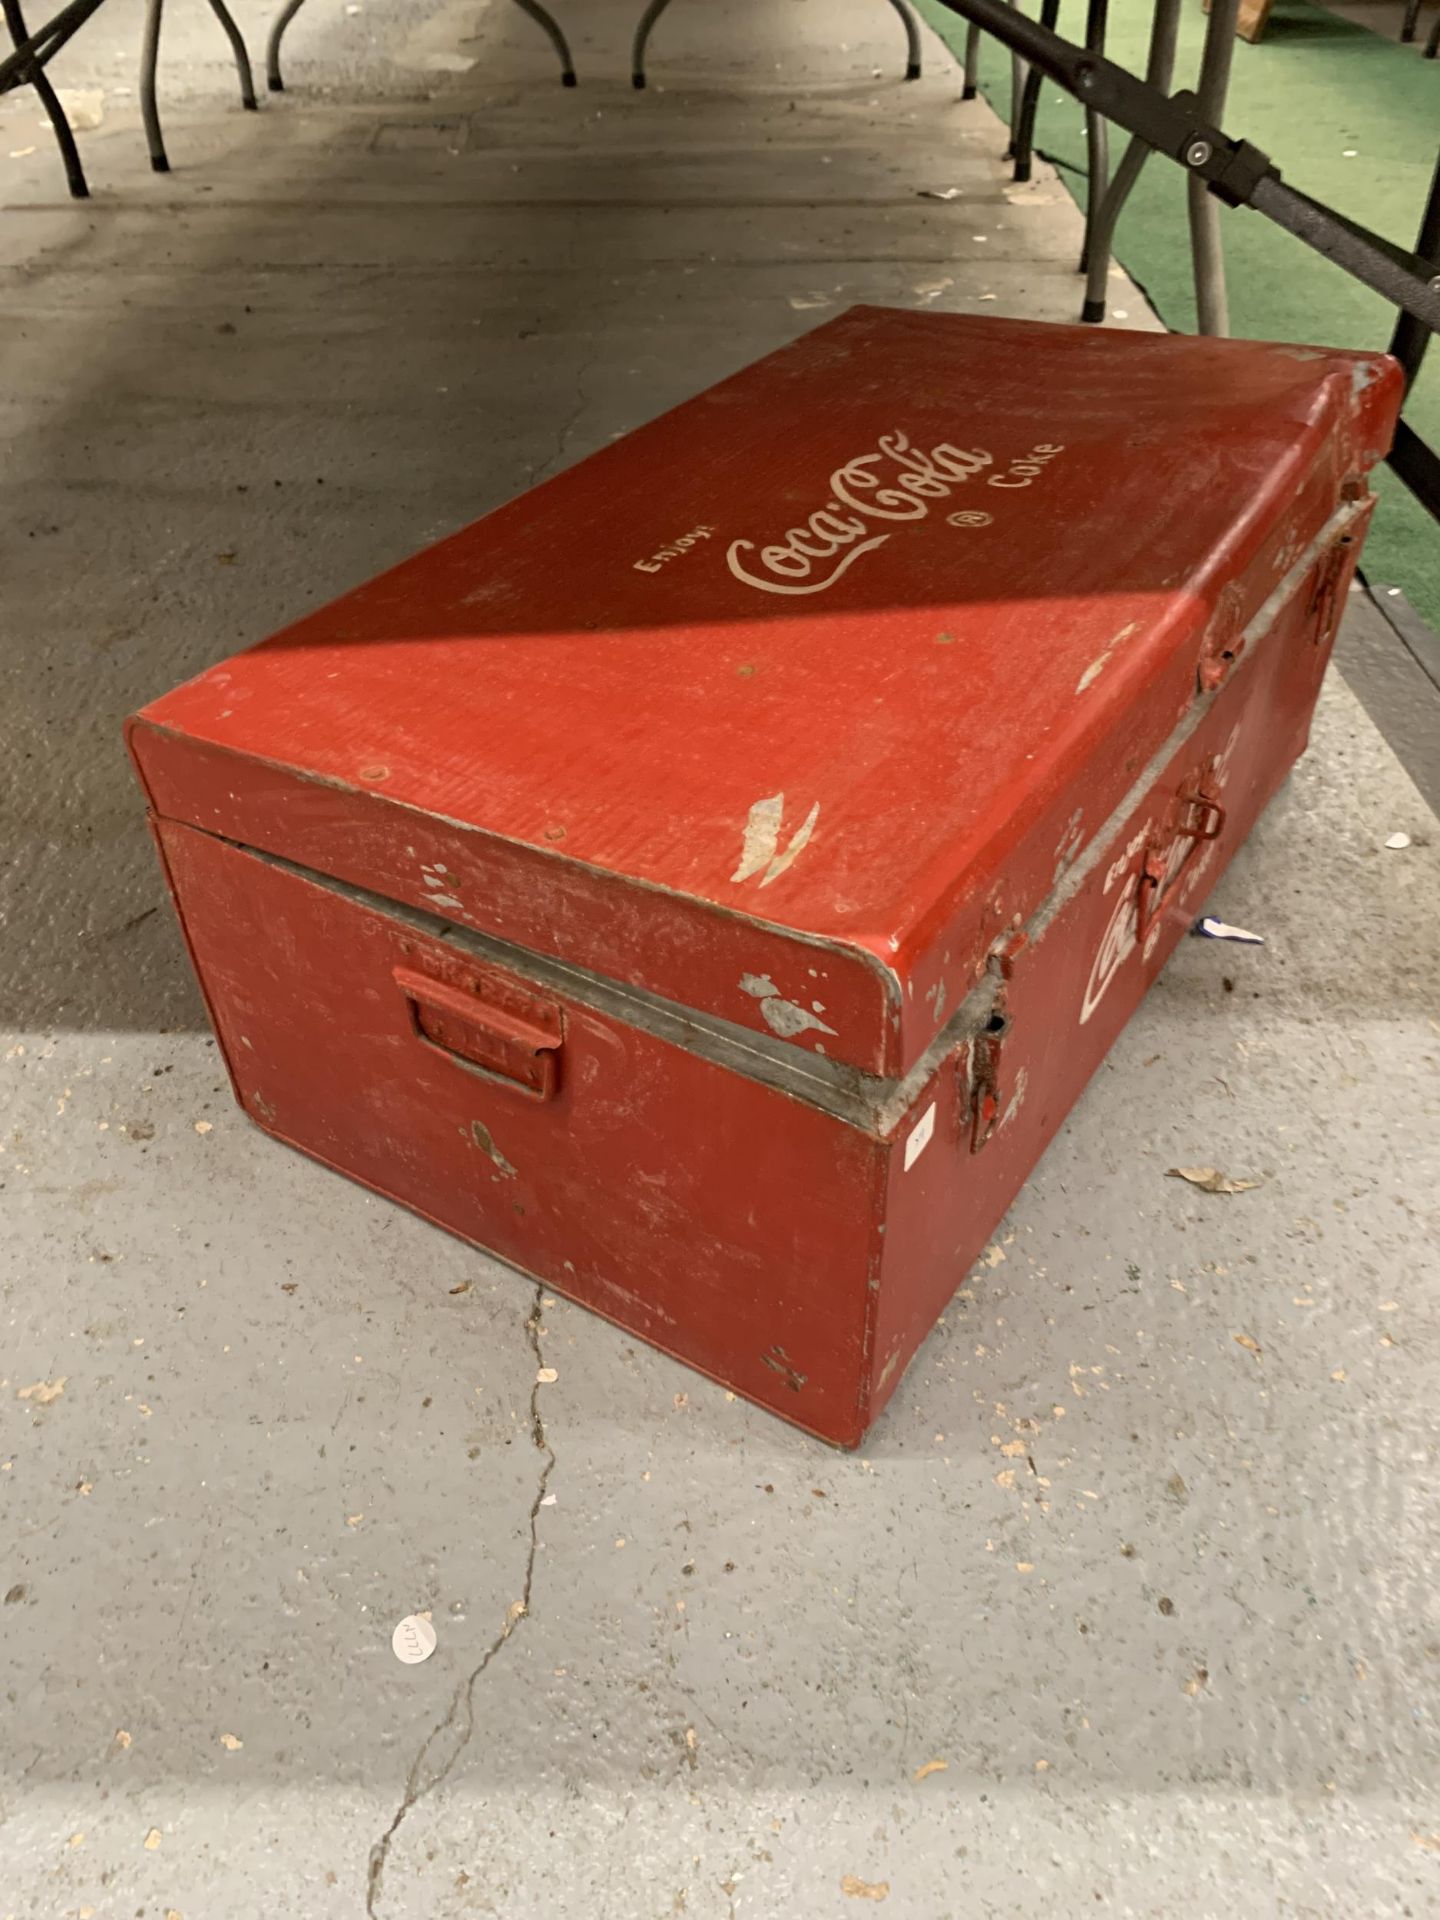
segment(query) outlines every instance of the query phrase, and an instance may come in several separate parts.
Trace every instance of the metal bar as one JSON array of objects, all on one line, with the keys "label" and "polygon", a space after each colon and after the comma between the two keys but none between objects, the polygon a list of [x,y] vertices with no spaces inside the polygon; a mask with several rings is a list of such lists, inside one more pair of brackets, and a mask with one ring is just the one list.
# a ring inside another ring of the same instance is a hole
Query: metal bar
[{"label": "metal bar", "polygon": [[[1008,160],[1014,157],[1016,150],[1022,101],[1028,74],[1028,66],[1012,44],[1011,57],[1010,141],[1004,157]],[[1008,0],[1012,10],[1022,18],[1020,0]]]},{"label": "metal bar", "polygon": [[[1087,273],[1098,212],[1109,184],[1109,156],[1108,123],[1104,115],[1087,105],[1085,114],[1087,157],[1086,223],[1079,268],[1082,274]],[[1108,24],[1108,0],[1088,0],[1085,45],[1087,53],[1103,55]]]},{"label": "metal bar", "polygon": [[548,10],[536,0],[515,0],[515,4],[547,34],[561,62],[562,85],[569,87],[577,86],[577,77],[569,47],[562,30]]},{"label": "metal bar", "polygon": [[210,5],[230,43],[240,82],[242,105],[246,110],[255,111],[258,107],[247,48],[239,29],[223,0],[210,0]]},{"label": "metal bar", "polygon": [[1228,205],[1250,205],[1435,330],[1440,330],[1440,286],[1431,286],[1434,271],[1410,254],[1284,184],[1270,160],[1249,142],[1232,139],[1203,120],[1190,96],[1181,92],[1170,98],[1152,84],[1054,34],[1007,6],[1004,0],[938,0],[947,10],[976,23],[1015,52],[1020,52],[1065,89],[1121,125],[1142,141],[1206,180],[1211,191]]},{"label": "metal bar", "polygon": [[643,90],[646,84],[645,65],[645,54],[648,41],[655,24],[669,5],[670,0],[650,0],[636,28],[632,46],[632,87]]},{"label": "metal bar", "polygon": [[162,16],[163,0],[148,0],[143,31],[140,77],[141,111],[152,170],[163,173],[170,170],[160,124],[156,94],[156,77]]},{"label": "metal bar", "polygon": [[97,10],[103,0],[68,0],[67,4],[33,36],[26,30],[14,44],[13,51],[0,60],[0,95],[22,84],[30,84],[29,71],[37,58],[43,63],[55,49],[50,43],[62,44]]},{"label": "metal bar", "polygon": [[919,79],[922,71],[920,34],[915,15],[905,0],[888,0],[901,19],[905,30],[907,45],[907,63],[905,79],[911,81]]},{"label": "metal bar", "polygon": [[[88,197],[88,186],[74,136],[63,108],[44,70],[41,58],[32,49],[26,57],[26,65],[20,69],[21,75],[33,88],[48,117],[60,151],[71,196],[80,200]],[[33,48],[19,0],[0,0],[10,37],[17,49],[28,46]]]},{"label": "metal bar", "polygon": [[98,6],[91,9],[80,19],[72,20],[57,30],[52,22],[31,38],[31,43],[36,49],[36,56],[41,66],[46,66],[78,32],[93,11],[98,10]]},{"label": "metal bar", "polygon": [[[1228,305],[1220,225],[1221,207],[1202,180],[1191,174],[1186,184],[1199,333],[1223,338],[1229,334]],[[1211,0],[1196,96],[1199,112],[1207,122],[1220,125],[1226,105],[1240,0]]]},{"label": "metal bar", "polygon": [[[1418,372],[1429,340],[1429,330],[1412,314],[1403,311],[1398,317],[1389,350],[1404,370],[1407,393]],[[1436,164],[1415,247],[1415,252],[1440,273],[1440,153]],[[1440,19],[1437,19],[1434,44],[1440,44]]]},{"label": "metal bar", "polygon": [[964,58],[964,82],[962,90],[962,100],[974,99],[978,93],[979,59],[981,32],[980,27],[971,21],[967,31]]},{"label": "metal bar", "polygon": [[1407,0],[1399,38],[1403,44],[1414,41],[1420,10],[1421,0]]},{"label": "metal bar", "polygon": [[1430,331],[1440,331],[1440,277],[1429,265],[1381,240],[1287,185],[1275,174],[1258,182],[1250,199],[1254,208],[1422,322]]},{"label": "metal bar", "polygon": [[[1081,317],[1085,323],[1096,324],[1105,319],[1109,270],[1117,221],[1151,150],[1151,144],[1137,133],[1130,141],[1094,215],[1087,239],[1086,288]],[[1156,0],[1146,71],[1146,82],[1163,93],[1170,85],[1178,36],[1180,0]]]},{"label": "metal bar", "polygon": [[[1032,66],[1027,73],[1013,145],[1014,157],[1013,180],[1018,183],[1029,182],[1032,173],[1034,134],[1040,91],[1044,76],[1038,68]],[[1059,0],[1041,0],[1041,23],[1052,30],[1058,18]]]},{"label": "metal bar", "polygon": [[288,26],[303,5],[305,0],[287,0],[286,4],[273,22],[267,41],[266,55],[267,85],[269,92],[284,92],[284,83],[280,64],[281,44]]},{"label": "metal bar", "polygon": [[1387,463],[1432,517],[1440,521],[1440,456],[1402,419],[1397,425],[1394,442]]}]

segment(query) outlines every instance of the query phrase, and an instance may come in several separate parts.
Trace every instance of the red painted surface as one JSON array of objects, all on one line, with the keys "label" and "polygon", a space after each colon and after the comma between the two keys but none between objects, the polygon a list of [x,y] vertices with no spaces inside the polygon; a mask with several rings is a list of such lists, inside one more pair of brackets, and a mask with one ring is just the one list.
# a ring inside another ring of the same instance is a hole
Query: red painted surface
[{"label": "red painted surface", "polygon": [[163,822],[159,842],[239,1101],[260,1126],[505,1258],[737,1389],[833,1439],[858,1440],[867,1325],[867,1278],[878,1233],[884,1150],[864,1134],[643,1033],[563,1001],[563,1057],[554,1095],[542,1102],[473,1073],[419,1036],[396,968],[459,980],[468,973],[451,949],[306,879],[192,829]]},{"label": "red painted surface", "polygon": [[[1190,699],[1207,626],[1242,624],[1271,588],[1274,558],[1325,520],[1344,480],[1385,449],[1399,377],[1382,357],[859,308],[146,709],[132,742],[156,810],[417,904],[437,895],[452,918],[764,1030],[760,1003],[739,990],[741,973],[772,978],[783,998],[827,1011],[798,1041],[879,1071],[903,1069],[934,1036],[934,987],[955,1006],[1002,922],[1044,898],[1059,834],[1077,807],[1100,819]],[[772,574],[765,592],[731,572],[730,547],[744,570],[844,491],[861,506],[835,515],[865,532],[804,579]],[[927,496],[902,484],[924,477],[879,447],[899,433],[926,455],[941,446],[989,454],[990,465]],[[781,856],[816,808],[810,837],[783,872],[743,871],[750,810],[779,795]],[[952,513],[991,515],[985,526],[950,526]],[[825,968],[825,991],[809,990],[809,966]]]},{"label": "red painted surface", "polygon": [[[1225,862],[1300,748],[1363,522],[1364,473],[1389,442],[1400,380],[1384,357],[857,309],[453,538],[154,704],[130,734],[196,960],[241,1098],[262,1125],[484,1245],[829,1439],[856,1441]],[[858,1126],[517,979],[470,978],[450,948],[324,886],[325,875],[892,1079],[915,1063],[1009,940],[1002,1035],[957,1043],[901,1117]],[[213,836],[283,856],[319,877],[283,872]]]}]

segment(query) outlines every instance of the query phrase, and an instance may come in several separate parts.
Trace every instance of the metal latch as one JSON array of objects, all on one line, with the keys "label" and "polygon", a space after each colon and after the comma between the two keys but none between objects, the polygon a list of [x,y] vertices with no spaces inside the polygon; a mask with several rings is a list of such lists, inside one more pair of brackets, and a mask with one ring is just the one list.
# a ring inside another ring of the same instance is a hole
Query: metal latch
[{"label": "metal latch", "polygon": [[488,970],[463,981],[439,980],[410,966],[396,966],[393,980],[407,1000],[416,1037],[481,1076],[526,1097],[543,1102],[556,1091],[563,1027],[560,1009]]},{"label": "metal latch", "polygon": [[1143,944],[1163,900],[1199,846],[1219,838],[1226,824],[1226,810],[1210,786],[1215,774],[1213,757],[1176,797],[1184,813],[1169,842],[1150,842],[1145,849],[1136,884],[1136,938]]}]

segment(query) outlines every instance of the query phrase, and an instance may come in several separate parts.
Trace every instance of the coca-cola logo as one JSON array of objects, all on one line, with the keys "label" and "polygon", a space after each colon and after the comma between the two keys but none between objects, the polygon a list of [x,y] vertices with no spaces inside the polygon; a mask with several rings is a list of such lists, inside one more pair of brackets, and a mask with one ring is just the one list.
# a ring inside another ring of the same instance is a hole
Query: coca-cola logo
[{"label": "coca-cola logo", "polygon": [[[943,442],[924,453],[899,430],[881,437],[877,451],[855,457],[829,475],[829,499],[809,515],[803,526],[788,529],[780,538],[762,546],[746,538],[732,541],[726,553],[730,573],[746,584],[769,594],[796,596],[821,593],[834,584],[863,555],[883,545],[891,535],[874,524],[920,521],[968,480],[994,463],[991,453],[981,450],[962,450]],[[983,524],[990,517],[977,515],[970,524]]]}]

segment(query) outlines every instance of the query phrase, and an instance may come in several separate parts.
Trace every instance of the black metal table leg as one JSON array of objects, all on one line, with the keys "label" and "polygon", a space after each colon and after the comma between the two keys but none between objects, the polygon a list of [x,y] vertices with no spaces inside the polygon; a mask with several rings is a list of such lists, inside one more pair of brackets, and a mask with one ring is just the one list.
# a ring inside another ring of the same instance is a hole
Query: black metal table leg
[{"label": "black metal table leg", "polygon": [[148,0],[142,42],[140,89],[142,116],[152,170],[163,173],[170,169],[160,124],[156,95],[156,83],[163,0]]},{"label": "black metal table leg", "polygon": [[981,40],[981,29],[973,21],[968,25],[964,57],[964,81],[961,100],[969,100],[977,97],[979,78],[979,55]]},{"label": "black metal table leg", "polygon": [[[1081,317],[1086,323],[1099,323],[1105,318],[1107,285],[1115,229],[1120,213],[1153,147],[1137,134],[1132,136],[1096,212],[1091,231],[1085,297]],[[1147,61],[1146,84],[1168,95],[1173,68],[1178,34],[1180,0],[1157,0]]]},{"label": "black metal table leg", "polygon": [[[1016,157],[1024,93],[1029,69],[1028,64],[1016,50],[1011,51],[1011,90],[1009,140],[1003,158],[1008,161]],[[1008,4],[1017,11],[1022,12],[1021,0],[1008,0]]]},{"label": "black metal table leg", "polygon": [[536,0],[514,0],[522,11],[542,28],[550,39],[560,60],[562,72],[562,85],[573,88],[577,83],[577,78],[567,41],[559,25],[547,9]]},{"label": "black metal table leg", "polygon": [[921,43],[917,20],[905,0],[890,0],[891,5],[901,18],[906,35],[907,45],[907,63],[905,79],[911,81],[921,78]]},{"label": "black metal table leg", "polygon": [[287,0],[286,4],[273,23],[267,40],[266,61],[268,90],[272,92],[284,91],[280,62],[281,41],[288,26],[303,5],[304,0]]},{"label": "black metal table leg", "polygon": [[242,103],[245,109],[255,111],[258,107],[247,48],[239,29],[223,0],[210,0],[210,5],[229,41],[239,77]]},{"label": "black metal table leg", "polygon": [[[1431,329],[1412,314],[1401,312],[1388,350],[1403,369],[1407,394],[1415,379],[1430,342]],[[1440,154],[1438,154],[1415,246],[1415,254],[1440,269]],[[1432,48],[1440,44],[1440,21],[1429,43]]]},{"label": "black metal table leg", "polygon": [[645,64],[645,51],[654,26],[669,4],[671,0],[650,0],[636,28],[632,46],[632,86],[637,89],[644,89],[646,85]]},{"label": "black metal table leg", "polygon": [[[74,135],[62,106],[38,56],[33,54],[21,66],[22,81],[32,86],[50,121],[62,159],[71,196],[78,199],[88,198],[88,186]],[[30,38],[19,0],[0,0],[12,44],[18,49]]]},{"label": "black metal table leg", "polygon": [[[1083,274],[1087,272],[1098,213],[1108,186],[1109,170],[1108,123],[1103,115],[1087,106],[1085,117],[1087,153],[1087,187],[1084,237],[1078,270]],[[1088,0],[1085,45],[1087,51],[1103,58],[1108,24],[1108,0]]]},{"label": "black metal table leg", "polygon": [[[1043,76],[1038,66],[1032,65],[1026,75],[1012,146],[1014,158],[1013,180],[1017,182],[1029,182],[1032,172],[1034,130]],[[1053,30],[1058,20],[1059,0],[1042,0],[1040,20],[1042,26]]]},{"label": "black metal table leg", "polygon": [[1407,0],[1400,35],[1401,42],[1408,43],[1415,39],[1420,9],[1421,0]]}]

